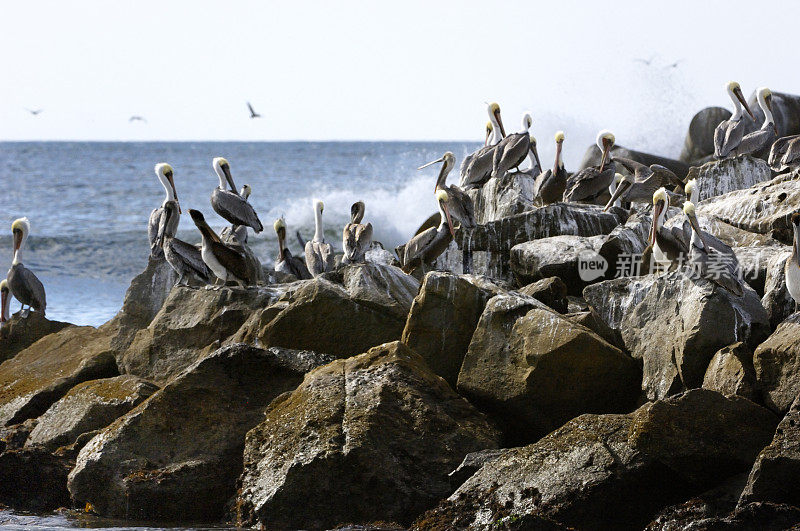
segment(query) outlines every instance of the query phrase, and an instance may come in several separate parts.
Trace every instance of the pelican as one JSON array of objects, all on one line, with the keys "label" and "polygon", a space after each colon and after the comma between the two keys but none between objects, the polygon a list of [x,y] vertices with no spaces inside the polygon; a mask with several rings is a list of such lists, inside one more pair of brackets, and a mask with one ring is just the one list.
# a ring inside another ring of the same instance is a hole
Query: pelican
[{"label": "pelican", "polygon": [[[233,225],[242,225],[251,227],[257,234],[262,231],[263,227],[253,207],[237,191],[230,170],[230,166],[227,160],[221,157],[217,157],[212,160],[212,165],[219,179],[219,186],[212,192],[211,203],[214,211]],[[230,186],[231,190],[227,190],[226,181]]]},{"label": "pelican", "polygon": [[218,279],[217,284],[221,280],[223,285],[229,281],[234,281],[242,287],[253,284],[256,280],[253,276],[245,256],[233,248],[223,243],[217,235],[206,222],[202,213],[196,210],[190,209],[189,212],[195,224],[201,233],[202,237],[201,256],[203,261]]},{"label": "pelican", "polygon": [[449,201],[447,189],[439,188],[434,192],[440,209],[441,223],[436,227],[431,227],[414,236],[405,246],[402,258],[402,269],[405,273],[410,274],[424,264],[429,264],[445,251],[454,237],[454,233],[448,205]]},{"label": "pelican", "polygon": [[174,232],[170,234],[166,229],[174,219],[179,219],[179,213],[176,201],[172,201],[165,204],[165,214],[162,218],[157,237],[157,244],[163,251],[166,260],[178,275],[175,285],[188,285],[187,277],[192,276],[207,284],[211,282],[212,272],[203,260],[201,252],[196,246],[187,243],[175,237]]},{"label": "pelican", "polygon": [[684,188],[684,192],[686,196],[686,199],[696,205],[698,204],[700,199],[699,188],[696,179],[693,178],[686,182]]},{"label": "pelican", "polygon": [[0,282],[0,326],[10,319],[10,306],[11,298],[9,289],[7,279],[2,279]]},{"label": "pelican", "polygon": [[318,200],[314,200],[313,204],[315,216],[315,234],[311,241],[306,242],[305,249],[305,255],[306,265],[310,273],[315,277],[334,268],[334,253],[331,244],[325,243],[322,222],[322,215],[324,208],[323,202]]},{"label": "pelican", "polygon": [[597,136],[596,143],[602,153],[600,165],[596,167],[588,167],[569,177],[564,197],[564,202],[591,201],[607,190],[609,185],[613,182],[616,171],[614,161],[608,157],[609,153],[615,142],[615,136],[608,130],[601,130]]},{"label": "pelican", "polygon": [[504,127],[502,121],[499,104],[495,103],[490,103],[487,108],[492,126],[492,138],[487,146],[481,148],[467,157],[461,167],[460,171],[461,177],[459,185],[464,189],[480,187],[484,182],[490,178],[493,169],[494,155],[496,145],[506,136]]},{"label": "pelican", "polygon": [[[157,163],[154,168],[157,177],[161,183],[165,191],[165,198],[160,207],[153,210],[149,218],[148,231],[151,253],[151,257],[160,257],[163,253],[160,246],[156,242],[159,229],[162,219],[165,215],[165,205],[171,202],[176,204],[179,214],[180,212],[180,206],[178,202],[176,189],[173,178],[173,169],[168,163]],[[165,234],[171,236],[176,235],[179,219],[177,216],[172,219],[170,224],[165,229]]]},{"label": "pelican", "polygon": [[351,221],[344,227],[343,234],[343,246],[344,254],[343,263],[363,263],[365,260],[365,254],[370,248],[372,241],[372,237],[373,229],[371,223],[361,224],[365,211],[365,205],[362,201],[358,201],[351,206]]},{"label": "pelican", "polygon": [[795,302],[795,311],[800,310],[800,213],[794,213],[791,217],[791,221],[794,233],[792,255],[786,262],[785,267],[785,276],[787,289]]},{"label": "pelican", "polygon": [[[243,225],[231,225],[223,228],[220,233],[220,237],[224,243],[234,243],[247,244],[248,239],[247,226]],[[238,193],[243,199],[247,201],[252,191],[252,190],[249,184],[244,184]]]},{"label": "pelican", "polygon": [[743,295],[743,288],[737,275],[735,265],[724,255],[708,245],[699,227],[695,213],[695,206],[690,200],[684,203],[683,209],[688,218],[693,231],[688,261],[693,272],[701,277],[711,281],[737,296]]},{"label": "pelican", "polygon": [[652,247],[652,256],[658,264],[670,264],[669,269],[673,271],[686,257],[689,250],[678,233],[682,230],[678,228],[670,229],[663,226],[666,218],[666,214],[670,205],[670,198],[664,188],[659,188],[653,195],[653,203],[652,222],[649,243]]},{"label": "pelican", "polygon": [[561,156],[562,150],[562,145],[565,138],[563,131],[559,131],[555,134],[556,150],[555,161],[553,169],[539,174],[534,183],[534,197],[539,197],[544,205],[561,201],[566,187],[567,175]]},{"label": "pelican", "polygon": [[604,209],[606,212],[619,198],[630,202],[639,201],[649,201],[659,188],[680,183],[678,177],[666,167],[656,164],[648,166],[627,158],[619,157],[612,157],[613,161],[619,163],[630,172],[628,176],[623,176]]},{"label": "pelican", "polygon": [[759,106],[764,114],[765,118],[761,128],[744,136],[739,145],[732,151],[736,156],[758,152],[767,147],[772,145],[778,136],[778,130],[772,112],[772,93],[767,87],[760,87],[757,92],[757,99]]},{"label": "pelican", "polygon": [[532,153],[535,158],[535,162],[532,166],[533,171],[538,175],[541,171],[541,167],[535,147],[535,139],[532,145],[529,129],[532,124],[532,119],[530,113],[524,113],[522,121],[522,131],[505,137],[497,146],[494,152],[493,163],[491,177],[499,177],[504,175],[511,170],[519,167]]},{"label": "pelican", "polygon": [[30,221],[24,217],[16,220],[12,223],[13,245],[13,257],[12,266],[7,273],[7,281],[10,292],[21,304],[22,317],[27,317],[31,308],[39,312],[44,316],[46,308],[46,295],[43,285],[33,272],[28,269],[21,263],[20,258],[22,247],[27,238],[30,231]]},{"label": "pelican", "polygon": [[295,276],[299,280],[312,278],[304,261],[298,257],[293,256],[285,244],[286,236],[286,225],[283,218],[278,218],[273,225],[275,231],[278,238],[279,250],[278,258],[274,266],[275,271]]},{"label": "pelican", "polygon": [[443,162],[434,189],[434,193],[441,189],[447,192],[448,209],[452,217],[456,219],[459,223],[461,228],[468,229],[473,229],[476,225],[474,213],[474,206],[471,198],[456,185],[446,185],[447,176],[451,170],[455,165],[455,157],[453,153],[448,151],[440,158],[420,166],[417,170],[421,170],[436,163]]},{"label": "pelican", "polygon": [[744,98],[739,83],[732,81],[727,84],[727,92],[734,105],[735,111],[733,115],[730,119],[723,121],[716,127],[714,135],[715,157],[719,159],[728,157],[733,150],[739,145],[743,137],[745,125],[742,119],[742,109],[743,107],[754,121],[755,119]]},{"label": "pelican", "polygon": [[769,154],[768,161],[771,168],[776,172],[780,172],[788,169],[792,171],[800,166],[800,135],[791,135],[776,140],[772,146]]}]

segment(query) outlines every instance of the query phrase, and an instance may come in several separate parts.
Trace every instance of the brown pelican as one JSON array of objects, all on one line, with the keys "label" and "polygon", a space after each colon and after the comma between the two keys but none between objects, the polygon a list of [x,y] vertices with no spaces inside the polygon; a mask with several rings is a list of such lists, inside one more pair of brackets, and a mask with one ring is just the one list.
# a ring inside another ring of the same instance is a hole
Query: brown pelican
[{"label": "brown pelican", "polygon": [[223,243],[218,236],[206,222],[202,213],[196,210],[189,209],[189,212],[195,224],[201,233],[202,237],[201,256],[203,261],[218,279],[217,284],[221,280],[223,285],[229,281],[233,281],[244,287],[254,284],[256,280],[245,256],[233,248]]},{"label": "brown pelican", "polygon": [[544,205],[561,201],[566,187],[567,175],[561,156],[562,150],[562,145],[565,138],[563,131],[559,131],[555,134],[556,150],[555,161],[553,169],[539,174],[534,183],[534,197],[539,197]]},{"label": "brown pelican", "polygon": [[299,280],[312,278],[304,261],[298,257],[293,256],[290,251],[286,246],[286,225],[283,218],[279,218],[274,222],[273,226],[278,238],[279,250],[278,258],[274,266],[275,271],[293,275]]},{"label": "brown pelican", "polygon": [[758,152],[772,145],[778,136],[778,130],[772,112],[772,93],[767,87],[758,88],[757,95],[757,101],[765,117],[764,122],[759,130],[754,131],[744,136],[739,145],[732,151],[736,156]]},{"label": "brown pelican", "polygon": [[[7,273],[7,281],[10,292],[21,304],[22,317],[27,317],[31,308],[39,312],[44,316],[46,308],[46,294],[42,284],[35,274],[25,267],[21,262],[20,258],[22,246],[27,239],[30,229],[30,221],[26,218],[19,218],[12,223],[13,245],[13,257],[12,266]],[[27,304],[28,308],[24,309]]]},{"label": "brown pelican", "polygon": [[499,104],[495,103],[490,103],[487,108],[489,115],[493,135],[492,139],[487,146],[481,148],[467,157],[461,167],[460,172],[461,174],[460,185],[464,190],[479,187],[490,178],[493,168],[495,146],[506,136],[501,116]]},{"label": "brown pelican", "polygon": [[[243,225],[231,225],[223,228],[220,233],[220,237],[224,243],[233,243],[246,244],[248,240],[247,226]],[[247,201],[252,191],[252,190],[249,184],[244,184],[238,193],[243,199]]]},{"label": "brown pelican", "polygon": [[[171,202],[175,203],[180,214],[180,206],[178,202],[176,189],[173,178],[173,169],[168,163],[160,163],[155,165],[155,173],[164,188],[166,195],[162,205],[152,211],[149,220],[148,231],[151,253],[151,257],[158,257],[163,254],[161,248],[156,242],[157,236],[162,219],[165,215],[165,205]],[[170,236],[174,236],[177,230],[179,219],[176,216],[166,228],[166,234]]]},{"label": "brown pelican", "polygon": [[776,172],[780,172],[788,169],[792,171],[800,166],[800,135],[791,135],[776,140],[772,146],[768,158],[768,162],[771,168]]},{"label": "brown pelican", "polygon": [[531,175],[537,175],[541,173],[542,167],[539,161],[540,160],[538,155],[537,142],[536,138],[531,134],[529,138],[530,138],[530,149],[526,159],[531,165],[525,170],[520,170]]},{"label": "brown pelican", "polygon": [[334,268],[334,253],[331,244],[325,243],[324,234],[322,223],[322,215],[324,208],[323,202],[318,200],[314,200],[313,204],[315,216],[315,234],[311,241],[306,242],[305,251],[305,255],[306,265],[310,273],[315,277]]},{"label": "brown pelican", "polygon": [[250,114],[250,118],[252,119],[261,117],[261,115],[255,111],[250,102],[246,102]]},{"label": "brown pelican", "polygon": [[599,131],[596,142],[602,153],[600,165],[596,167],[587,167],[568,178],[566,190],[564,194],[564,202],[591,201],[606,191],[613,181],[616,172],[613,160],[608,158],[609,152],[615,141],[614,135],[608,130]]},{"label": "brown pelican", "polygon": [[448,209],[451,216],[459,222],[461,228],[468,229],[473,229],[476,225],[474,213],[474,206],[471,198],[456,185],[446,185],[446,180],[449,173],[455,165],[455,157],[453,153],[448,151],[440,158],[420,166],[417,170],[420,170],[437,163],[442,162],[443,164],[441,168],[435,185],[434,192],[441,189],[447,192]]},{"label": "brown pelican", "polygon": [[742,106],[754,121],[755,119],[744,98],[739,84],[733,81],[728,83],[727,88],[727,92],[735,107],[735,111],[731,118],[720,123],[715,130],[714,136],[715,156],[717,159],[728,157],[731,153],[740,143],[744,135],[745,125],[742,119]]},{"label": "brown pelican", "polygon": [[682,236],[680,228],[669,229],[663,226],[670,203],[670,198],[664,188],[659,188],[653,195],[653,203],[652,222],[649,243],[652,247],[652,256],[656,263],[663,265],[669,264],[668,269],[672,270],[679,266],[687,257],[688,248],[680,236]]},{"label": "brown pelican", "polygon": [[200,250],[195,246],[187,243],[177,238],[166,230],[173,219],[179,219],[179,213],[176,201],[171,201],[164,204],[165,214],[162,218],[157,237],[157,245],[163,250],[166,260],[178,275],[175,285],[181,285],[188,284],[188,277],[195,277],[205,283],[211,283],[212,272],[203,260]]},{"label": "brown pelican", "polygon": [[795,311],[800,310],[800,213],[794,213],[791,217],[791,221],[794,233],[792,255],[786,262],[785,267],[785,276],[787,289],[795,302]]},{"label": "brown pelican", "polygon": [[536,157],[533,171],[538,175],[541,171],[541,165],[538,159],[538,154],[535,149],[535,144],[531,145],[531,137],[529,131],[532,121],[530,113],[524,113],[522,123],[522,131],[508,136],[503,139],[498,143],[494,152],[492,171],[490,176],[495,177],[503,176],[511,170],[517,168],[532,154]]},{"label": "brown pelican", "polygon": [[365,254],[370,248],[372,241],[372,237],[373,229],[371,223],[361,224],[365,211],[365,205],[362,201],[358,201],[351,206],[351,221],[344,227],[343,234],[343,248],[344,252],[343,263],[361,263],[365,261]]},{"label": "brown pelican", "polygon": [[11,298],[9,289],[7,279],[2,279],[0,282],[0,326],[10,319],[10,306]]},{"label": "brown pelican", "polygon": [[[214,211],[233,225],[242,225],[251,227],[258,234],[262,231],[263,227],[253,207],[237,191],[230,170],[230,166],[227,160],[221,157],[217,157],[212,160],[212,165],[219,179],[219,186],[212,192],[211,203]],[[227,190],[226,182],[231,187]]]},{"label": "brown pelican", "polygon": [[681,182],[676,175],[666,167],[656,164],[648,166],[627,158],[619,157],[612,157],[612,160],[626,168],[630,173],[621,179],[604,209],[606,211],[619,199],[631,202],[650,201],[655,191],[662,187],[675,185]]},{"label": "brown pelican", "polygon": [[448,206],[448,193],[445,189],[441,188],[435,192],[441,216],[441,221],[438,227],[431,227],[413,237],[405,246],[402,258],[402,269],[405,273],[410,274],[424,264],[429,264],[445,251],[454,237],[452,223]]},{"label": "brown pelican", "polygon": [[694,274],[711,281],[737,296],[742,296],[743,288],[737,274],[735,262],[729,261],[729,257],[719,252],[708,244],[698,225],[694,204],[690,201],[686,201],[683,208],[688,218],[693,231],[688,260],[688,264]]}]

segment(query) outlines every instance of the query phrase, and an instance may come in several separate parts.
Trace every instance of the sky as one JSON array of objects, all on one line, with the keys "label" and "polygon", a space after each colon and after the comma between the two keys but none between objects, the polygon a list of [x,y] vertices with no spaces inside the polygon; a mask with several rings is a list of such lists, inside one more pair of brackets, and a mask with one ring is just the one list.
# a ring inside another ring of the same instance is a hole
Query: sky
[{"label": "sky", "polygon": [[[4,3],[0,59],[4,74],[0,89],[0,140],[483,140],[487,101],[500,102],[507,131],[517,131],[523,111],[531,111],[539,144],[550,143],[557,129],[566,130],[566,153],[582,152],[600,128],[612,129],[620,144],[676,156],[692,114],[706,105],[731,106],[723,87],[730,80],[739,80],[746,94],[764,84],[779,92],[800,92],[800,69],[792,68],[780,48],[796,30],[800,2],[774,2],[759,12],[758,3],[737,1],[601,2],[476,1],[440,2],[410,0],[401,2],[314,1],[270,2],[204,2],[195,0],[77,1],[72,2],[28,0]],[[263,118],[250,120],[244,103],[250,101]],[[148,122],[128,122],[131,115],[142,115]],[[33,117],[26,109],[43,109]]]}]

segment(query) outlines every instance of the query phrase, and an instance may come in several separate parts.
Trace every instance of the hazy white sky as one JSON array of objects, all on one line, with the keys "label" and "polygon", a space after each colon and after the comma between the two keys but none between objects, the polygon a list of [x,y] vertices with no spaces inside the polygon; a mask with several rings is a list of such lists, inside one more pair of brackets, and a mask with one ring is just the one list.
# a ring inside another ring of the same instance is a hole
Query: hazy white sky
[{"label": "hazy white sky", "polygon": [[[401,2],[299,1],[284,2],[112,1],[28,1],[4,2],[0,52],[4,76],[0,88],[0,140],[45,139],[151,140],[190,139],[270,140],[305,139],[479,139],[487,117],[483,101],[499,101],[508,130],[518,130],[521,111],[531,110],[541,146],[559,127],[567,131],[567,145],[582,152],[596,129],[612,128],[620,143],[633,147],[662,145],[662,151],[675,152],[693,112],[706,105],[730,105],[723,88],[727,80],[739,80],[746,95],[761,84],[784,92],[800,92],[800,71],[794,62],[765,44],[790,45],[800,14],[800,3],[788,2],[759,11],[757,2],[641,1],[590,2],[405,1]],[[265,118],[248,120],[245,104],[248,99]],[[149,123],[127,122],[133,114],[145,116]],[[32,117],[24,108],[43,108],[41,115]],[[634,58],[654,59],[649,67]],[[676,69],[666,65],[680,59]]]}]

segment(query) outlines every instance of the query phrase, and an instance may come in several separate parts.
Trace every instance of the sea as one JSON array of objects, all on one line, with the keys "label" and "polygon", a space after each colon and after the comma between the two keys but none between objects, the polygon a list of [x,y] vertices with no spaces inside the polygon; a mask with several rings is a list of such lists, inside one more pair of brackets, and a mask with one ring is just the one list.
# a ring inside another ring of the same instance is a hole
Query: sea
[{"label": "sea", "polygon": [[[228,159],[237,188],[248,183],[252,189],[251,201],[265,227],[261,234],[249,234],[249,244],[262,263],[271,267],[279,250],[272,222],[283,215],[286,220],[290,251],[303,255],[294,233],[310,238],[314,231],[313,199],[323,200],[325,239],[341,251],[341,229],[348,223],[351,203],[362,199],[366,205],[365,221],[373,223],[374,238],[390,250],[411,237],[426,218],[438,210],[432,190],[440,165],[420,171],[416,168],[452,150],[458,163],[481,144],[464,142],[0,142],[0,188],[3,198],[0,213],[0,268],[12,262],[11,224],[15,218],[28,217],[32,229],[20,259],[43,282],[47,297],[47,317],[82,325],[100,325],[117,314],[131,279],[145,268],[149,252],[147,228],[150,212],[162,204],[165,193],[153,170],[156,163],[167,162],[174,168],[174,180],[183,213],[177,236],[192,244],[200,241],[200,235],[186,211],[191,208],[202,211],[212,227],[220,231],[227,223],[212,210],[209,197],[219,182],[210,162],[219,155]],[[458,168],[451,173],[448,183],[458,182]],[[11,311],[16,313],[20,305],[14,300]]]}]

